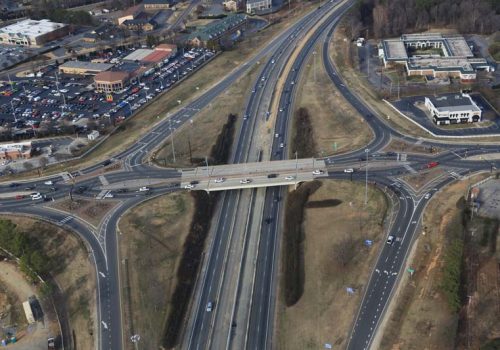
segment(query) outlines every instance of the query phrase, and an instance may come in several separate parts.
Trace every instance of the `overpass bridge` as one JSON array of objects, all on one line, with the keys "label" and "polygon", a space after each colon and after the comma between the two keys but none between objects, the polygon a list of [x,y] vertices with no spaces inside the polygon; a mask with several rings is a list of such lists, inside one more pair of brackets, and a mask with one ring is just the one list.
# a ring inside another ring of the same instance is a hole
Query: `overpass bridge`
[{"label": "overpass bridge", "polygon": [[300,159],[271,161],[199,167],[190,169],[183,169],[181,179],[181,188],[192,190],[219,191],[238,189],[290,185],[295,185],[301,182],[311,181],[318,177],[327,175],[326,165],[324,160],[319,160],[312,158]]}]

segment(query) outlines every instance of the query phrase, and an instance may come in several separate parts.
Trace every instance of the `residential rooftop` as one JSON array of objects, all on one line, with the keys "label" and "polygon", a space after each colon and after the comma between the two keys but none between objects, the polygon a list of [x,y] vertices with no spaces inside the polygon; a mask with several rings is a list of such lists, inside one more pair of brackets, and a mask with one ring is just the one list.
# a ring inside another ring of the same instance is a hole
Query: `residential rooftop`
[{"label": "residential rooftop", "polygon": [[247,16],[243,14],[231,14],[226,17],[208,24],[205,26],[200,28],[191,34],[188,39],[198,38],[203,41],[207,41],[212,39],[217,38],[227,31],[239,25],[247,19]]}]

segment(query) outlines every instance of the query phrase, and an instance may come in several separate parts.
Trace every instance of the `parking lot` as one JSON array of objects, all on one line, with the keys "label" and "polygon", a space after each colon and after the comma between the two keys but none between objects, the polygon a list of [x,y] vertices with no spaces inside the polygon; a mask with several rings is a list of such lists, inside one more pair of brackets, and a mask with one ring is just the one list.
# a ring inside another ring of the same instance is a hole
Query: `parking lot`
[{"label": "parking lot", "polygon": [[[214,52],[204,49],[194,49],[188,52],[179,53],[146,72],[143,76],[120,92],[113,94],[113,101],[106,101],[106,94],[94,92],[93,84],[93,76],[67,75],[58,74],[57,66],[53,65],[46,67],[42,74],[33,77],[19,78],[10,83],[4,83],[0,88],[0,125],[3,129],[4,141],[8,138],[7,132],[12,133],[13,138],[26,138],[44,135],[52,135],[74,133],[83,133],[87,131],[89,122],[93,121],[96,127],[103,129],[112,124],[115,125],[131,115],[142,106],[150,102],[159,94],[169,89],[183,78],[189,75],[214,56]],[[117,68],[123,68],[127,63],[120,59],[131,52],[127,50],[122,51],[118,50],[115,54],[107,56],[107,60],[115,60]]]},{"label": "parking lot", "polygon": [[15,64],[33,55],[33,51],[27,48],[9,45],[0,45],[0,69],[6,69]]},{"label": "parking lot", "polygon": [[483,121],[490,121],[489,126],[484,126],[482,122],[477,123],[463,124],[468,127],[458,128],[451,126],[437,126],[432,120],[428,112],[426,112],[424,107],[425,96],[418,96],[404,97],[397,101],[391,101],[391,104],[397,108],[402,113],[427,129],[437,135],[447,135],[460,136],[481,135],[496,134],[500,133],[500,117],[486,100],[479,93],[472,93],[471,97],[482,111],[482,117]]}]

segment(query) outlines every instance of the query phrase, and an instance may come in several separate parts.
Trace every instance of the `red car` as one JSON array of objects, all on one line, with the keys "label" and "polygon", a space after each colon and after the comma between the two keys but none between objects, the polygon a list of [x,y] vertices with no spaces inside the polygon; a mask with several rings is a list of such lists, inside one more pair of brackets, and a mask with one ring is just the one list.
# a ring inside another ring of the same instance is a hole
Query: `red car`
[{"label": "red car", "polygon": [[16,197],[16,201],[17,200],[23,199],[25,197],[22,195],[16,195],[15,199]]}]

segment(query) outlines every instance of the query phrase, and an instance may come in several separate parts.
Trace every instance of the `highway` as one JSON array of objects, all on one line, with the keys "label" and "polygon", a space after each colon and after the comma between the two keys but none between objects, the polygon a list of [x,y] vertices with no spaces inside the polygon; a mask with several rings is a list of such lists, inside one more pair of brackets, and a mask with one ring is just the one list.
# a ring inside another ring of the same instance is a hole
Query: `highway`
[{"label": "highway", "polygon": [[[71,195],[94,198],[111,185],[123,186],[128,191],[114,194],[119,206],[105,217],[101,226],[95,227],[73,216],[43,206],[44,201],[33,201],[29,198],[17,199],[13,197],[0,199],[0,212],[22,214],[40,218],[74,231],[86,242],[95,262],[98,285],[97,294],[98,306],[98,349],[123,349],[130,334],[122,327],[121,299],[119,286],[116,223],[126,210],[151,197],[138,193],[133,181],[144,183],[165,180],[153,186],[153,196],[181,189],[181,173],[174,169],[163,169],[146,164],[148,156],[166,138],[175,133],[175,129],[193,118],[253,66],[260,63],[260,72],[247,101],[244,117],[231,158],[233,164],[261,161],[265,157],[272,160],[287,159],[287,141],[294,109],[294,96],[304,65],[317,43],[323,40],[323,62],[330,78],[349,103],[357,109],[373,131],[373,140],[361,149],[324,159],[330,179],[346,179],[352,176],[343,172],[343,168],[357,168],[351,178],[356,181],[364,181],[365,149],[369,149],[369,164],[374,163],[373,154],[386,161],[387,165],[369,169],[369,181],[395,193],[399,199],[396,223],[388,234],[397,237],[394,245],[384,245],[372,274],[363,291],[362,303],[354,320],[348,349],[366,349],[370,347],[404,268],[407,254],[415,237],[423,211],[429,200],[397,180],[397,176],[420,170],[430,161],[438,161],[442,167],[461,175],[483,170],[491,171],[500,166],[500,161],[468,160],[470,156],[500,152],[500,145],[457,144],[414,139],[393,129],[350,90],[337,72],[328,55],[328,44],[339,19],[352,1],[347,2],[328,14],[337,3],[327,3],[303,17],[275,38],[252,58],[231,72],[219,82],[166,118],[159,119],[158,123],[132,146],[112,157],[110,161],[124,164],[121,170],[104,173],[102,163],[79,170],[80,177],[68,181],[61,175],[19,182],[17,186],[6,184],[0,186],[0,194],[40,192],[56,200]],[[237,189],[221,193],[197,287],[194,294],[192,314],[181,347],[190,349],[229,348],[268,349],[273,347],[272,335],[276,295],[276,273],[279,256],[282,203],[286,190],[281,182],[265,190]],[[382,148],[394,137],[410,142],[445,149],[440,154],[408,155],[406,164],[396,164],[395,155],[382,152]],[[295,58],[292,69],[285,77],[285,87],[280,96],[274,96],[281,73],[300,39],[322,18],[327,18],[314,32]],[[258,136],[262,126],[274,117],[269,114],[273,96],[279,99],[272,140],[269,146],[262,145]],[[449,175],[429,190],[434,193],[457,178]],[[254,256],[247,254],[248,242],[255,237],[252,230],[259,234]],[[243,170],[236,174],[234,186],[239,187],[239,177],[250,176]],[[207,301],[215,301],[215,309],[210,313],[206,311]],[[261,175],[258,182],[267,185],[274,180]],[[253,276],[250,283],[241,282],[244,274]],[[249,272],[245,268],[252,259],[256,262]],[[55,185],[44,185],[49,179]],[[311,180],[303,174],[303,181]],[[285,184],[294,184],[294,178]],[[85,189],[77,194],[80,187]]]}]

